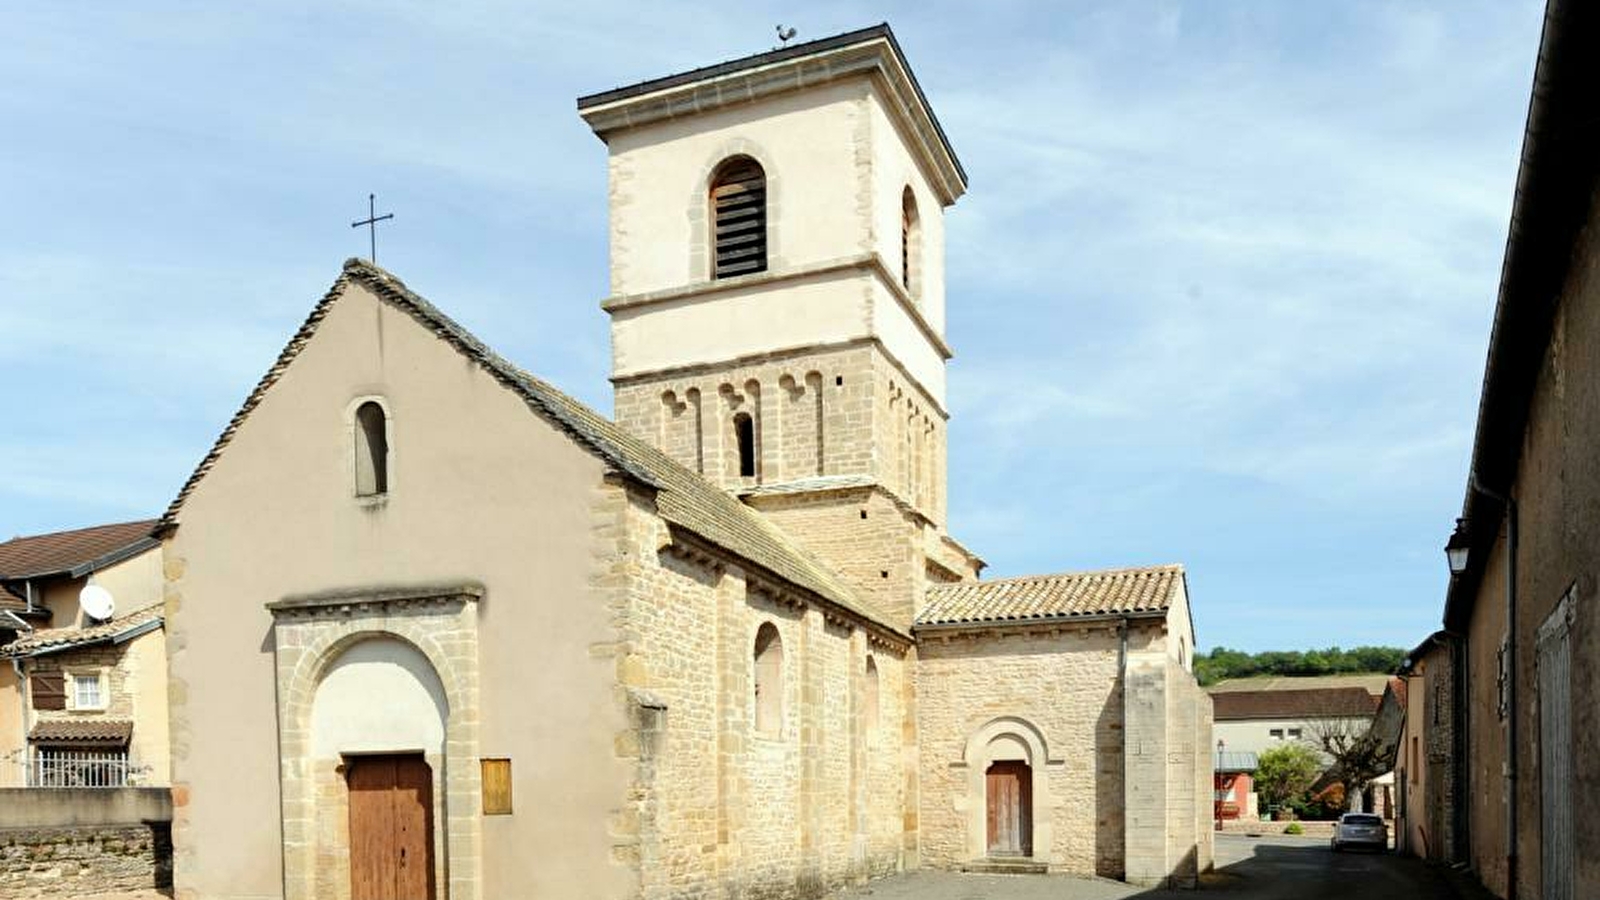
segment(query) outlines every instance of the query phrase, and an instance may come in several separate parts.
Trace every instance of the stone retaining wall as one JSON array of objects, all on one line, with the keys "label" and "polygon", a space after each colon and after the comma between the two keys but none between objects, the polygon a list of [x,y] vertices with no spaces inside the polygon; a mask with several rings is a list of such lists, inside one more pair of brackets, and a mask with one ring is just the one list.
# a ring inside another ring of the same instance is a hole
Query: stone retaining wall
[{"label": "stone retaining wall", "polygon": [[28,900],[35,898],[80,897],[93,894],[145,890],[171,890],[171,845],[169,824],[164,821],[133,825],[91,825],[0,829],[0,897]]}]

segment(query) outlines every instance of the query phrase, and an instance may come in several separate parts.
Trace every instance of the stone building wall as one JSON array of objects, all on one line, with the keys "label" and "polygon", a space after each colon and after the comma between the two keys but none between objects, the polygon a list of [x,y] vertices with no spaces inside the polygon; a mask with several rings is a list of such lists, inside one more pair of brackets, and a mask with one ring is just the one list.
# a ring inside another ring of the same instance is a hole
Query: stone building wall
[{"label": "stone building wall", "polygon": [[[617,422],[723,488],[738,489],[826,476],[863,475],[885,486],[934,522],[944,521],[946,418],[933,402],[873,340],[788,353],[764,355],[666,373],[618,379],[613,408]],[[741,413],[751,415],[758,449],[755,476],[741,477],[733,418]]]},{"label": "stone building wall", "polygon": [[89,895],[147,890],[169,890],[171,885],[172,866],[170,828],[164,821],[142,824],[0,829],[0,897],[22,900],[83,897]]},{"label": "stone building wall", "polygon": [[[133,767],[129,773],[130,784],[168,784],[169,775],[164,646],[164,634],[159,629],[125,643],[89,646],[60,653],[33,657],[26,662],[28,674],[61,674],[67,697],[67,710],[29,710],[32,722],[63,721],[109,721],[135,723],[129,749]],[[74,685],[70,676],[100,674],[104,709],[75,710]]]},{"label": "stone building wall", "polygon": [[[660,710],[660,724],[639,749],[642,777],[627,817],[636,826],[644,898],[814,897],[842,884],[902,868],[905,819],[903,763],[907,690],[905,649],[873,641],[859,625],[806,603],[706,548],[674,540],[641,501],[629,509],[630,545],[638,551],[622,619],[619,673],[626,686]],[[782,648],[782,726],[767,734],[756,729],[754,641],[764,622],[777,627]],[[875,728],[865,715],[869,653],[878,673],[879,723]]]},{"label": "stone building wall", "polygon": [[908,632],[925,590],[925,567],[916,517],[895,503],[886,493],[873,487],[847,490],[752,496],[747,501],[833,568],[861,598],[871,603],[887,621]]},{"label": "stone building wall", "polygon": [[916,673],[921,782],[921,845],[923,862],[938,868],[957,868],[975,857],[970,812],[984,803],[983,797],[970,795],[968,742],[988,724],[1003,719],[1026,723],[1042,736],[1048,759],[1032,761],[1036,821],[1047,818],[1051,844],[1042,846],[1039,828],[1035,829],[1034,855],[1058,872],[1119,878],[1123,873],[1123,744],[1118,632],[1114,625],[1003,633],[989,631],[921,639]]},{"label": "stone building wall", "polygon": [[1420,818],[1427,830],[1427,858],[1454,862],[1457,858],[1455,825],[1456,787],[1452,762],[1456,738],[1453,702],[1456,674],[1453,664],[1453,650],[1435,645],[1426,654],[1421,679],[1411,680],[1411,689],[1422,691],[1422,721],[1420,731],[1424,746],[1426,780],[1422,787],[1423,808],[1410,810],[1411,818]]}]

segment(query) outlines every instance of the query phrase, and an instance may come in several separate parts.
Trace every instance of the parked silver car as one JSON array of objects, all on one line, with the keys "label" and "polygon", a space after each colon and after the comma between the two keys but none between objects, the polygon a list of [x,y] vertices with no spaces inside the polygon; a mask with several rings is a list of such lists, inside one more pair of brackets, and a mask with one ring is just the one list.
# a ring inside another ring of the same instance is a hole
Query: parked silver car
[{"label": "parked silver car", "polygon": [[1388,845],[1387,827],[1381,816],[1375,814],[1351,812],[1342,815],[1335,826],[1332,841],[1332,850],[1337,851],[1350,847],[1368,847],[1378,849],[1387,849]]}]

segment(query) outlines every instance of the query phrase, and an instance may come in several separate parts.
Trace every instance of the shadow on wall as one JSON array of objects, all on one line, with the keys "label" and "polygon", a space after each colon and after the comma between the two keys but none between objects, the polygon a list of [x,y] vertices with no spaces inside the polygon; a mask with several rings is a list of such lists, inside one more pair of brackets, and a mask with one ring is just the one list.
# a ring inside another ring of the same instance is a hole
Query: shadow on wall
[{"label": "shadow on wall", "polygon": [[1121,880],[1125,875],[1124,835],[1125,821],[1124,760],[1122,690],[1119,683],[1107,698],[1096,720],[1094,769],[1089,775],[1095,783],[1095,872],[1098,876]]}]

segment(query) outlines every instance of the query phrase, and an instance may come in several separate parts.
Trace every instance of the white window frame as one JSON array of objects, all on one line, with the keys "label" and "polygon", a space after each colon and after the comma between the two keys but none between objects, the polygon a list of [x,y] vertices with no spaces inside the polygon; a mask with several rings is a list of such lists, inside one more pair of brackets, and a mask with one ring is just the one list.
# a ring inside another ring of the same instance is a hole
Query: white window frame
[{"label": "white window frame", "polygon": [[1269,738],[1273,740],[1283,740],[1285,733],[1283,728],[1271,728],[1269,731]]},{"label": "white window frame", "polygon": [[[86,673],[81,670],[74,671],[68,670],[63,672],[64,680],[71,686],[67,693],[69,711],[104,712],[110,707],[109,688],[107,673],[102,669]],[[82,704],[79,685],[80,680],[87,682],[91,680],[95,681],[96,705]]]}]

